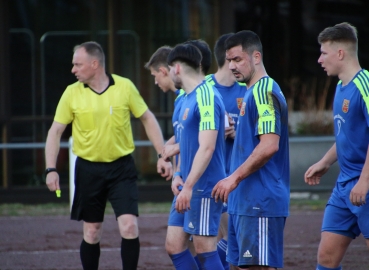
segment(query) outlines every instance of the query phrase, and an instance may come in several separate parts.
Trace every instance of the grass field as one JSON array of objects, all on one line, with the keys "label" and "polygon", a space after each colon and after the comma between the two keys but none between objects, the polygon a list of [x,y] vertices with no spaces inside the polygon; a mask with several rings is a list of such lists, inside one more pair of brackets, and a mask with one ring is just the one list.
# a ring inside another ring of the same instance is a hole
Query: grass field
[{"label": "grass field", "polygon": [[[29,205],[23,204],[0,204],[0,216],[38,216],[61,215],[69,215],[70,211],[69,208],[69,204],[65,203],[52,203],[54,204],[49,203],[45,204]],[[296,210],[322,210],[325,206],[326,200],[291,199],[290,209],[291,211]],[[171,202],[165,202],[161,203],[139,203],[139,210],[140,214],[157,213],[168,213],[170,208]],[[113,214],[113,211],[109,203],[106,208],[106,214]]]}]

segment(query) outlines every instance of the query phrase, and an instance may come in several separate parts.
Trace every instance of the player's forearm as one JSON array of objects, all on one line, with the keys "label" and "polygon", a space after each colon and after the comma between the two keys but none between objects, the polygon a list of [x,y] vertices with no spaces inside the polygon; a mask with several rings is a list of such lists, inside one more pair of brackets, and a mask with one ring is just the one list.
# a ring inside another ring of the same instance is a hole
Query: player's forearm
[{"label": "player's forearm", "polygon": [[368,148],[365,162],[360,176],[359,181],[364,181],[369,184],[369,145]]},{"label": "player's forearm", "polygon": [[244,179],[264,166],[272,157],[279,149],[278,143],[280,138],[274,137],[273,140],[268,140],[260,142],[255,148],[251,154],[240,167],[237,168],[231,176],[235,181],[236,183],[240,183]]},{"label": "player's forearm", "polygon": [[214,150],[213,148],[203,147],[200,146],[194,158],[192,165],[191,170],[188,176],[185,180],[185,185],[188,187],[192,189],[204,172],[208,166],[212,157]]},{"label": "player's forearm", "polygon": [[336,143],[334,143],[334,144],[327,152],[323,157],[320,162],[321,162],[328,166],[328,167],[330,166],[337,161]]}]

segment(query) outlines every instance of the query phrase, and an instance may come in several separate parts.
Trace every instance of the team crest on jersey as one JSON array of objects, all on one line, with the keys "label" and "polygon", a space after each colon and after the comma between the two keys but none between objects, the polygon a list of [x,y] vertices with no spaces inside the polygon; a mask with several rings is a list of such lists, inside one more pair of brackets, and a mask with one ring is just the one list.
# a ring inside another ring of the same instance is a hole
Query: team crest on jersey
[{"label": "team crest on jersey", "polygon": [[342,106],[342,111],[345,113],[347,113],[349,109],[349,105],[350,101],[346,99],[344,99]]},{"label": "team crest on jersey", "polygon": [[245,114],[246,103],[244,102],[243,102],[241,107],[240,110],[240,116],[244,116]]},{"label": "team crest on jersey", "polygon": [[237,105],[238,109],[241,109],[242,104],[243,100],[243,98],[239,98],[235,99],[237,100]]},{"label": "team crest on jersey", "polygon": [[184,114],[183,113],[183,118],[181,119],[186,120],[188,115],[189,109],[190,108],[186,108]]}]

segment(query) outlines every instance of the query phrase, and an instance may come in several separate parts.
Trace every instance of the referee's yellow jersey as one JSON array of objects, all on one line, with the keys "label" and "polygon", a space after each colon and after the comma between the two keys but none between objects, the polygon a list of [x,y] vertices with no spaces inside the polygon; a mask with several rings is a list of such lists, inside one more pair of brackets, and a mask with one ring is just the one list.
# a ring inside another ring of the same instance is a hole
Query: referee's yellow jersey
[{"label": "referee's yellow jersey", "polygon": [[67,87],[62,96],[57,107],[54,121],[64,124],[72,123],[73,151],[75,155],[84,159],[94,162],[111,162],[134,151],[134,144],[131,126],[130,115],[131,111],[136,118],[141,117],[148,108],[146,104],[133,83],[128,79],[113,74],[109,76],[110,82],[109,87],[103,92],[99,94],[90,89],[87,85],[77,82]]}]

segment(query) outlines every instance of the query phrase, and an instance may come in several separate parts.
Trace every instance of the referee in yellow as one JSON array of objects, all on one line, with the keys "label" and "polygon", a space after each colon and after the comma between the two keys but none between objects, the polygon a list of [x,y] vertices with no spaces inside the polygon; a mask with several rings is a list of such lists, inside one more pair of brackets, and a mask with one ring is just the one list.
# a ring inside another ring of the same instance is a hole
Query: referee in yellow
[{"label": "referee in yellow", "polygon": [[[78,81],[68,86],[64,92],[57,107],[55,117],[47,136],[45,152],[46,164],[46,183],[50,191],[60,190],[59,176],[55,168],[60,147],[60,139],[67,125],[72,122],[73,151],[77,158],[75,166],[75,192],[71,215],[72,220],[83,220],[83,239],[80,246],[80,256],[83,268],[90,270],[98,269],[100,250],[100,241],[102,233],[102,225],[106,203],[108,199],[114,210],[122,239],[121,244],[121,251],[122,265],[125,270],[137,269],[140,247],[137,217],[138,213],[138,204],[137,173],[131,153],[135,150],[131,127],[130,118],[130,112],[143,123],[148,138],[152,142],[157,153],[161,153],[164,143],[162,132],[154,115],[148,108],[135,86],[130,80],[113,74],[105,73],[105,56],[102,48],[98,43],[90,41],[75,46],[72,62],[73,66],[72,71]],[[169,181],[172,175],[172,166],[170,162],[166,162],[159,156],[157,166],[158,172]]]}]

